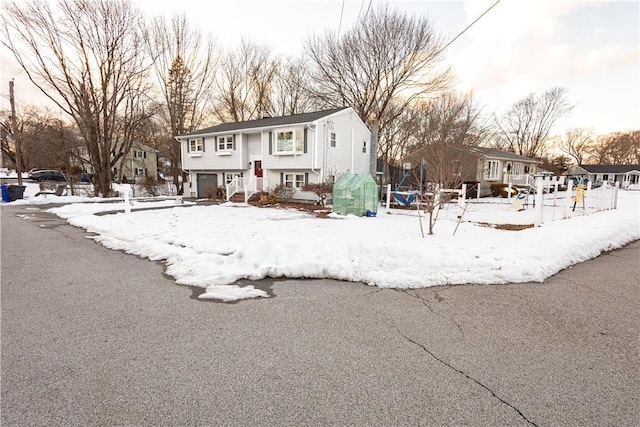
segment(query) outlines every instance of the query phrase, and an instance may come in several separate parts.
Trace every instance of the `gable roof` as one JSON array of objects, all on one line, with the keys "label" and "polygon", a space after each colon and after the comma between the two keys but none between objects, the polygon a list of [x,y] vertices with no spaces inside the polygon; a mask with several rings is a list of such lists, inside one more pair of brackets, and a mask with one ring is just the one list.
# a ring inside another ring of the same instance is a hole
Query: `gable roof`
[{"label": "gable roof", "polygon": [[626,173],[632,171],[640,171],[640,165],[579,165],[579,167],[592,174],[611,173],[615,174],[619,174]]},{"label": "gable roof", "polygon": [[524,162],[537,163],[537,160],[524,156],[519,155],[514,153],[499,149],[495,148],[482,147],[476,146],[471,149],[475,151],[486,157],[503,159],[515,161],[520,161]]},{"label": "gable roof", "polygon": [[297,114],[293,115],[274,117],[238,122],[226,123],[185,134],[177,136],[177,138],[209,134],[239,130],[263,128],[312,122],[321,118],[351,107],[340,107],[321,111]]}]

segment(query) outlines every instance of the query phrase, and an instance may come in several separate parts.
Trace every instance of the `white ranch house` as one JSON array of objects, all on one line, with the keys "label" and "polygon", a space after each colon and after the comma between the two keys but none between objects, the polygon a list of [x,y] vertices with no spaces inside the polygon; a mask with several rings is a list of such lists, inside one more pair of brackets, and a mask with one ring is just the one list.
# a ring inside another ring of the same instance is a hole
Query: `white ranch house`
[{"label": "white ranch house", "polygon": [[299,191],[305,183],[332,182],[343,173],[370,173],[375,162],[375,144],[371,139],[371,132],[351,106],[329,110],[285,116],[222,124],[175,137],[181,143],[182,168],[188,175],[188,182],[185,186],[185,196],[205,197],[211,194],[211,190],[221,186],[225,187],[227,200],[237,193],[244,193],[245,201],[257,191],[270,190],[280,184],[298,189],[294,198],[309,199],[312,194]]},{"label": "white ranch house", "polygon": [[620,182],[621,188],[627,188],[632,185],[640,184],[640,165],[574,165],[569,168],[566,175],[573,176],[579,176],[584,177],[592,181],[606,181],[610,183]]},{"label": "white ranch house", "polygon": [[478,156],[477,168],[470,174],[471,180],[479,184],[481,195],[489,195],[491,184],[499,183],[508,184],[510,183],[515,186],[528,186],[533,184],[533,177],[539,174],[538,160],[495,148],[479,147],[473,147],[471,151]]}]

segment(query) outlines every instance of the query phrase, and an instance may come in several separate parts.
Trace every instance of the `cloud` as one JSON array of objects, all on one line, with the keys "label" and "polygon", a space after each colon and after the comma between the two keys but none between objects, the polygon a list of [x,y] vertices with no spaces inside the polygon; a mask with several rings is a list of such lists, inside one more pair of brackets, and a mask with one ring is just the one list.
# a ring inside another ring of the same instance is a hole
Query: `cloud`
[{"label": "cloud", "polygon": [[584,53],[576,55],[572,62],[573,64],[572,71],[583,76],[598,75],[604,72],[610,72],[631,66],[637,66],[640,56],[637,51],[631,50],[627,47],[617,44],[596,47]]},{"label": "cloud", "polygon": [[[523,86],[519,92],[530,92],[525,86],[512,83],[519,80],[531,81],[527,76],[543,76],[547,74],[544,63],[549,63],[549,56],[561,58],[567,53],[568,47],[561,44],[554,44],[554,38],[562,24],[562,18],[568,15],[576,8],[576,4],[547,0],[534,1],[502,0],[468,30],[462,48],[456,52],[456,62],[462,66],[456,67],[467,87],[479,92],[500,87],[507,84],[513,87]],[[471,0],[464,3],[466,25],[468,25],[490,7],[495,1],[483,1]]]},{"label": "cloud", "polygon": [[[447,54],[458,77],[456,90],[472,91],[480,103],[486,105],[485,112],[502,111],[532,92],[540,93],[556,86],[567,87],[569,100],[577,105],[571,116],[579,126],[593,126],[609,131],[619,127],[633,127],[639,120],[632,118],[639,113],[638,102],[630,99],[629,93],[637,93],[640,83],[638,78],[639,70],[638,39],[624,35],[630,32],[637,34],[637,4],[606,1],[502,0],[472,26],[452,47]],[[469,0],[464,3],[465,25],[469,25],[496,2],[492,0]]]}]

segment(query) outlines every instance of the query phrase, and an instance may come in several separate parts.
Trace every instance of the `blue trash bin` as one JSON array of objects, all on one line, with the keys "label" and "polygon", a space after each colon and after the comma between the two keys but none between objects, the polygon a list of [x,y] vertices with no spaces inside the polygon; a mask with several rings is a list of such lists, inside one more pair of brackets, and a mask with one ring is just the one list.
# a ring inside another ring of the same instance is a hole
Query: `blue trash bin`
[{"label": "blue trash bin", "polygon": [[7,185],[3,184],[0,186],[1,190],[2,198],[2,202],[9,202],[9,193]]}]

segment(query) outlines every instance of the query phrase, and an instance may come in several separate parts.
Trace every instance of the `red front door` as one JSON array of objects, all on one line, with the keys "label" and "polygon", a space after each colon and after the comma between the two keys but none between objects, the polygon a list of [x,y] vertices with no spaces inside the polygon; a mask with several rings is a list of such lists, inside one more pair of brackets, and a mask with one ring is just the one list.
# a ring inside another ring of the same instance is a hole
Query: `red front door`
[{"label": "red front door", "polygon": [[254,161],[254,175],[256,178],[256,186],[257,190],[262,191],[263,189],[263,185],[262,178],[263,176],[262,161]]}]

